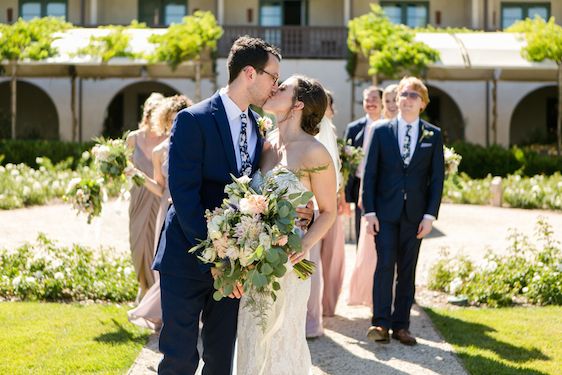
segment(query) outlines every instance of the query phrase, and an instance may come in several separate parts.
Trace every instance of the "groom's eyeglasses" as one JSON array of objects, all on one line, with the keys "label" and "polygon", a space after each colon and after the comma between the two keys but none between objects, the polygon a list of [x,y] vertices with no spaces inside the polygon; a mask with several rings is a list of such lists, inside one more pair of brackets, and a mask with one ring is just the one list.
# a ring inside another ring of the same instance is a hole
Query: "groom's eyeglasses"
[{"label": "groom's eyeglasses", "polygon": [[279,76],[275,74],[273,74],[263,69],[259,68],[255,68],[256,70],[264,73],[271,77],[273,81],[273,85],[274,84],[278,83],[279,80]]}]

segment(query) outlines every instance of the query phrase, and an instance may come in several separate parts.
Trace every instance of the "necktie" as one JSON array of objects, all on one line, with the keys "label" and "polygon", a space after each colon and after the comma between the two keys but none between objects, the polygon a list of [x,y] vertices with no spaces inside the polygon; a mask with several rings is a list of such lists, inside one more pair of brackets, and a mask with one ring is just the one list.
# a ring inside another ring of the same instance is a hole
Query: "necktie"
[{"label": "necktie", "polygon": [[413,126],[409,124],[407,125],[406,126],[406,132],[404,138],[403,146],[402,151],[402,158],[405,165],[407,167],[410,161],[411,153],[410,146],[411,148],[411,137],[410,132],[412,127]]},{"label": "necktie", "polygon": [[249,153],[248,153],[247,130],[247,117],[245,113],[240,114],[241,120],[241,130],[239,138],[239,146],[241,162],[240,175],[250,176],[252,171],[252,166]]}]

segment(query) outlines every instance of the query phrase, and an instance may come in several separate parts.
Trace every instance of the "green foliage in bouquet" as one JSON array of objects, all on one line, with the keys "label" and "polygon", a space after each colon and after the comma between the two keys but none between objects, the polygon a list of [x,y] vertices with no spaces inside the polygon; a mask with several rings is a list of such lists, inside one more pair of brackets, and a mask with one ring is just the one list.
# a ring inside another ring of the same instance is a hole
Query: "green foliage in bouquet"
[{"label": "green foliage in bouquet", "polygon": [[[292,192],[291,188],[301,184],[296,174],[284,168],[277,168],[272,175],[267,175],[262,186],[251,186],[251,179],[247,177],[236,178],[232,176],[234,182],[225,187],[226,198],[221,206],[213,211],[206,211],[208,238],[188,251],[196,254],[202,262],[211,264],[218,270],[214,283],[215,290],[214,299],[219,300],[232,293],[237,283],[242,284],[248,300],[248,306],[264,329],[267,321],[267,309],[276,298],[276,292],[281,287],[278,281],[287,272],[288,254],[302,252],[301,231],[296,225],[297,216],[296,209],[299,205],[306,205],[312,196],[312,192]],[[303,260],[293,266],[293,270],[299,278],[306,279],[315,271],[315,264],[307,260]]]},{"label": "green foliage in bouquet", "polygon": [[359,147],[355,147],[351,145],[351,140],[346,141],[343,139],[337,139],[338,144],[339,154],[341,162],[341,171],[343,178],[343,185],[347,184],[347,182],[352,174],[354,174],[357,168],[364,156],[363,150]]},{"label": "green foliage in bouquet", "polygon": [[510,244],[505,255],[498,255],[489,251],[482,262],[474,263],[463,255],[452,259],[447,253],[431,268],[429,284],[430,289],[443,291],[451,294],[467,296],[470,303],[478,305],[485,304],[491,307],[509,306],[516,302],[524,302],[541,305],[562,305],[562,255],[559,243],[553,239],[553,230],[544,218],[540,217],[537,221],[536,240],[540,247],[530,242],[526,236],[512,229],[509,236]]},{"label": "green foliage in bouquet", "polygon": [[[133,169],[133,165],[130,161],[133,152],[128,148],[125,140],[127,133],[122,138],[112,139],[106,139],[102,137],[95,138],[96,144],[91,151],[95,161],[105,181],[109,182],[117,180],[126,181],[128,171]],[[138,186],[142,186],[144,182],[144,178],[139,173],[133,173],[132,180]]]},{"label": "green foliage in bouquet", "polygon": [[26,244],[16,249],[0,249],[0,297],[8,299],[25,300],[68,301],[100,300],[117,302],[132,301],[136,296],[138,285],[128,251],[118,252],[113,249],[93,249],[77,245],[70,247],[62,247],[40,234],[35,242]]}]

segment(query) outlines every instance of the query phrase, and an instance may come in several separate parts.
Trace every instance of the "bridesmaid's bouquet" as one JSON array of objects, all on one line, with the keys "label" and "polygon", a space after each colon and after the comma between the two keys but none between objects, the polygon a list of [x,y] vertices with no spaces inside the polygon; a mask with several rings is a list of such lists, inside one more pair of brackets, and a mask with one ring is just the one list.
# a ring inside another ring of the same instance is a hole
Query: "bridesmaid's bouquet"
[{"label": "bridesmaid's bouquet", "polygon": [[[221,206],[212,211],[206,210],[208,238],[188,251],[197,254],[202,262],[212,264],[218,271],[214,282],[215,292],[213,296],[217,301],[231,294],[237,282],[242,284],[247,298],[247,305],[258,320],[261,327],[265,329],[268,308],[276,298],[276,291],[280,289],[278,279],[284,276],[291,264],[288,260],[288,254],[302,251],[301,240],[301,231],[296,224],[297,215],[296,210],[297,206],[307,204],[313,193],[304,190],[297,176],[286,168],[278,167],[264,177],[258,172],[253,180],[246,176],[239,178],[232,176],[233,182],[225,187],[226,197]],[[299,278],[306,279],[315,271],[314,262],[303,260],[293,266],[293,270]]]},{"label": "bridesmaid's bouquet", "polygon": [[138,186],[144,185],[144,177],[139,173],[135,173],[134,167],[130,161],[131,151],[127,146],[125,140],[121,138],[115,139],[107,139],[100,137],[95,139],[96,145],[92,148],[91,153],[94,157],[95,162],[106,181],[121,180],[126,180],[127,176],[131,175],[132,181]]},{"label": "bridesmaid's bouquet", "polygon": [[88,224],[90,224],[93,218],[98,216],[101,214],[102,206],[102,201],[105,200],[105,194],[101,184],[102,180],[94,180],[86,178],[74,178],[69,182],[64,200],[71,203],[73,208],[77,211],[77,214],[82,213],[86,214]]},{"label": "bridesmaid's bouquet", "polygon": [[339,154],[341,162],[341,171],[343,178],[343,185],[345,186],[349,178],[356,170],[358,166],[362,160],[364,156],[363,150],[359,147],[355,147],[351,145],[351,140],[346,141],[343,139],[338,139],[338,144]]},{"label": "bridesmaid's bouquet", "polygon": [[443,146],[444,150],[445,176],[449,177],[457,173],[459,165],[462,159],[461,155],[455,152],[454,148],[445,146]]}]

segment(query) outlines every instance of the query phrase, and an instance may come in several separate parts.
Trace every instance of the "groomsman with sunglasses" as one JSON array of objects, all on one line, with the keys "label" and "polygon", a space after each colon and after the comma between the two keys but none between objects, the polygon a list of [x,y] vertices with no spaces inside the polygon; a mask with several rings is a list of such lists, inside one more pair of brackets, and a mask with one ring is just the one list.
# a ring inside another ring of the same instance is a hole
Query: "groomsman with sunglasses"
[{"label": "groomsman with sunglasses", "polygon": [[[392,337],[406,345],[416,345],[416,339],[409,331],[411,307],[414,301],[416,264],[422,239],[431,232],[433,222],[438,216],[444,180],[444,163],[442,134],[439,128],[420,119],[420,115],[429,103],[428,90],[420,79],[413,77],[406,77],[399,82],[397,101],[399,113],[396,118],[380,124],[373,130],[363,178],[362,200],[369,233],[375,236],[377,263],[374,276],[372,324],[367,333],[368,338],[379,343],[388,343],[391,339],[388,331],[392,330]],[[393,294],[395,270],[396,268],[396,286]]]}]

